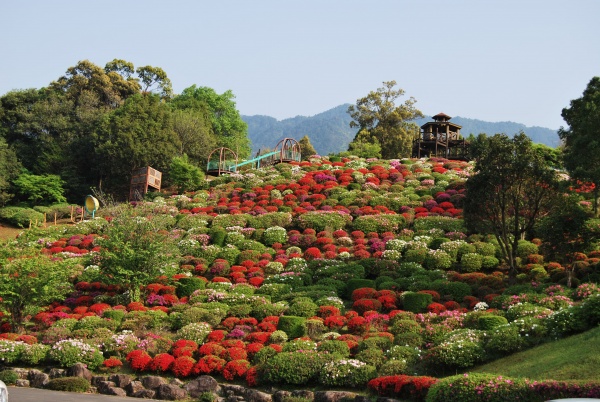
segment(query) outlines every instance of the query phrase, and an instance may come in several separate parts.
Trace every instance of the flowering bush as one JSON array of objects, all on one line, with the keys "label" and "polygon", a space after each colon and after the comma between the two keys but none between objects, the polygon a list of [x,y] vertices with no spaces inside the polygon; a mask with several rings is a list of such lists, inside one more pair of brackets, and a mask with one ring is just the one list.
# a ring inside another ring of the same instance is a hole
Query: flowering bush
[{"label": "flowering bush", "polygon": [[393,376],[386,376],[373,379],[368,383],[368,388],[374,391],[381,396],[387,396],[395,398],[407,399],[419,401],[423,401],[428,393],[430,387],[438,381],[436,378],[423,376],[419,377],[420,376],[415,377],[406,375],[395,375]]},{"label": "flowering bush", "polygon": [[306,384],[317,378],[321,370],[327,359],[326,355],[313,351],[297,351],[295,352],[283,352],[275,355],[268,360],[265,365],[265,376],[268,381],[279,383],[299,385]]},{"label": "flowering bush", "polygon": [[74,339],[67,339],[58,342],[52,346],[49,352],[49,358],[57,362],[64,367],[70,367],[76,363],[84,363],[92,370],[98,368],[104,361],[102,354],[98,348]]},{"label": "flowering bush", "polygon": [[233,360],[227,363],[224,367],[222,373],[224,378],[229,381],[233,381],[237,379],[244,378],[246,373],[251,365],[247,360],[243,359],[239,359],[237,360]]},{"label": "flowering bush", "polygon": [[197,323],[192,323],[188,324],[177,331],[176,338],[179,339],[184,339],[191,340],[199,344],[203,343],[206,338],[212,329],[208,323],[204,322]]},{"label": "flowering bush", "polygon": [[342,359],[326,363],[319,374],[319,382],[324,385],[331,386],[354,387],[364,386],[367,382],[376,376],[376,368],[361,361],[353,359]]}]

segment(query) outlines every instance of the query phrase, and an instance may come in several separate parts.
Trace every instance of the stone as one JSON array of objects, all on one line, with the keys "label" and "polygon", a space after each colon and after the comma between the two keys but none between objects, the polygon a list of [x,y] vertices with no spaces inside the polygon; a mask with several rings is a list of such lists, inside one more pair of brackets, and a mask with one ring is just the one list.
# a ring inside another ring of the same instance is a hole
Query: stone
[{"label": "stone", "polygon": [[161,384],[156,390],[156,395],[157,399],[168,400],[181,400],[187,398],[187,393],[184,389],[174,385],[168,384]]},{"label": "stone", "polygon": [[292,390],[291,396],[296,397],[302,398],[310,400],[314,400],[314,392],[309,390],[294,390],[293,392]]},{"label": "stone", "polygon": [[272,402],[272,398],[271,394],[252,389],[246,389],[244,393],[244,399],[248,402]]},{"label": "stone", "polygon": [[124,388],[132,381],[130,376],[125,374],[114,374],[109,376],[108,380],[113,382],[117,385],[116,386],[120,388]]},{"label": "stone", "polygon": [[174,378],[169,381],[169,384],[174,385],[182,388],[185,383],[181,380],[177,378]]},{"label": "stone", "polygon": [[30,382],[30,386],[36,388],[43,388],[47,385],[50,380],[48,374],[46,374],[40,371],[41,370],[31,369],[28,374],[28,378]]},{"label": "stone", "polygon": [[16,372],[20,379],[27,380],[30,369],[20,368],[12,368],[12,371]]},{"label": "stone", "polygon": [[166,385],[166,381],[164,378],[157,376],[145,376],[140,379],[140,380],[145,388],[149,389],[153,389],[153,390],[164,384]]},{"label": "stone", "polygon": [[378,397],[376,401],[379,402],[400,402],[400,400],[392,398],[384,397]]},{"label": "stone", "polygon": [[104,394],[110,395],[111,390],[110,389],[115,387],[116,385],[114,382],[110,381],[98,381],[96,385],[97,388],[99,393]]},{"label": "stone", "polygon": [[91,382],[90,380],[92,386],[96,386],[98,382],[103,381],[108,381],[108,378],[105,376],[92,376]]},{"label": "stone", "polygon": [[126,392],[124,389],[117,387],[110,387],[107,392],[106,395],[111,395],[123,397],[127,396]]},{"label": "stone", "polygon": [[354,402],[370,402],[370,400],[367,396],[361,395],[357,395],[354,400]]},{"label": "stone", "polygon": [[48,373],[48,374],[51,379],[58,378],[65,376],[65,369],[56,368],[52,368]]},{"label": "stone", "polygon": [[15,384],[18,387],[30,387],[30,381],[25,379],[18,379]]},{"label": "stone", "polygon": [[153,390],[147,389],[143,389],[138,391],[131,395],[133,397],[137,398],[150,399],[154,399],[157,393]]},{"label": "stone", "polygon": [[86,365],[82,363],[77,363],[70,367],[68,371],[68,376],[75,377],[80,377],[84,378],[89,381],[91,381],[92,375],[92,373],[88,370]]},{"label": "stone", "polygon": [[124,387],[125,390],[128,396],[134,396],[136,393],[145,389],[141,382],[139,381],[132,381]]},{"label": "stone", "polygon": [[292,392],[288,391],[281,390],[277,391],[272,394],[272,398],[273,402],[282,402],[283,400],[292,396]]},{"label": "stone", "polygon": [[211,392],[216,393],[219,388],[220,388],[218,383],[212,376],[203,375],[187,383],[183,387],[188,393],[192,398],[199,398],[202,393],[207,392]]},{"label": "stone", "polygon": [[343,399],[354,399],[357,394],[352,392],[340,391],[318,391],[314,393],[314,402],[338,402]]}]

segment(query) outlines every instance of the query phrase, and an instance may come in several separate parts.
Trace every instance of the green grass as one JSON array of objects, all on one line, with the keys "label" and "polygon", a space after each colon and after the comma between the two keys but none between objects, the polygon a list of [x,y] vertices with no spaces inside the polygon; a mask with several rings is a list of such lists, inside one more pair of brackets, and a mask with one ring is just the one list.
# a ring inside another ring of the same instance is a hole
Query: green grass
[{"label": "green grass", "polygon": [[503,375],[511,377],[523,377],[535,380],[598,380],[600,374],[600,326],[589,331],[563,339],[538,346],[529,350],[517,353],[476,368],[469,371],[480,373],[490,373]]}]

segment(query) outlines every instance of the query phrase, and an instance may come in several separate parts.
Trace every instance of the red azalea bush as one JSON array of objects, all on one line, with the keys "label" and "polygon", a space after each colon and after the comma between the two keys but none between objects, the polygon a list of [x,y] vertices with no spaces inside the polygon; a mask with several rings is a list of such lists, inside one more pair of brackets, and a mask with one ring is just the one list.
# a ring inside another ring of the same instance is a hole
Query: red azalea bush
[{"label": "red azalea bush", "polygon": [[227,363],[223,369],[222,373],[224,378],[229,381],[232,381],[236,379],[243,378],[251,365],[247,360],[234,360]]},{"label": "red azalea bush", "polygon": [[113,356],[103,361],[102,366],[108,368],[108,369],[119,368],[123,366],[123,364],[121,360]]},{"label": "red azalea bush", "polygon": [[182,378],[187,377],[192,374],[195,366],[196,362],[192,357],[186,356],[180,356],[175,359],[171,366],[171,370],[175,376]]},{"label": "red azalea bush", "polygon": [[137,349],[131,352],[126,356],[126,360],[134,371],[144,371],[150,368],[150,364],[151,364],[153,360],[151,356],[145,351]]},{"label": "red azalea bush", "polygon": [[223,368],[227,362],[223,359],[217,356],[213,355],[207,355],[200,358],[193,368],[193,374],[206,374],[208,375],[219,374],[222,372]]},{"label": "red azalea bush", "polygon": [[150,364],[150,370],[160,372],[164,372],[168,371],[175,360],[175,357],[167,353],[160,353],[155,356]]},{"label": "red azalea bush", "polygon": [[367,387],[381,396],[386,396],[395,398],[416,400],[417,401],[424,401],[430,387],[437,382],[436,378],[425,376],[420,376],[416,377],[405,375],[398,375],[394,376],[388,376],[375,378],[368,382]]}]

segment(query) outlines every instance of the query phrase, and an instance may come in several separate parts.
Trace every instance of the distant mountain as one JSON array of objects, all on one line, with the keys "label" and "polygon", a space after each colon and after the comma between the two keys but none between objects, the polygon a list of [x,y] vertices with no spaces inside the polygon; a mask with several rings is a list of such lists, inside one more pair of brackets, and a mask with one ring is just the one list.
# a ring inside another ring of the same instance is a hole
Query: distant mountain
[{"label": "distant mountain", "polygon": [[[349,104],[344,104],[311,117],[298,116],[280,121],[272,117],[258,115],[241,117],[248,125],[248,131],[254,153],[262,149],[273,149],[279,141],[285,138],[293,138],[299,141],[305,134],[309,137],[312,144],[319,154],[324,155],[345,151],[356,134],[356,129],[349,126],[352,120],[347,111]],[[525,132],[535,143],[542,143],[551,147],[559,146],[559,138],[556,130],[540,127],[528,127],[522,124],[511,122],[487,122],[479,120],[460,117],[453,117],[451,121],[456,124],[462,126],[461,133],[464,137],[474,134],[485,133],[492,135],[497,133],[516,134],[520,131]],[[420,126],[432,120],[431,115],[414,121]]]}]

